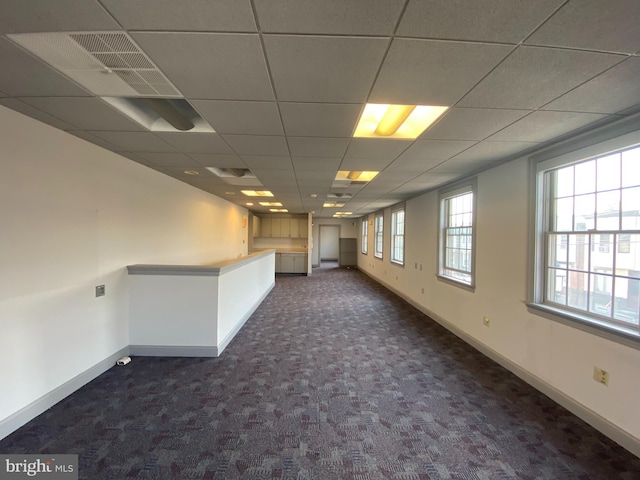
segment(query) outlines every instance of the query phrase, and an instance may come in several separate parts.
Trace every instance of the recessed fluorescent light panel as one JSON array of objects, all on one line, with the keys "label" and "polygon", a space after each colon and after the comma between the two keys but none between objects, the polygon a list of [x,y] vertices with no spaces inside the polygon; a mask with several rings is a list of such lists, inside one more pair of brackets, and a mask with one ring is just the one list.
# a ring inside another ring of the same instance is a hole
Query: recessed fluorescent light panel
[{"label": "recessed fluorescent light panel", "polygon": [[344,207],[345,203],[340,203],[326,202],[323,204],[323,208],[340,208]]},{"label": "recessed fluorescent light panel", "polygon": [[284,208],[280,209],[274,208],[269,209],[270,212],[279,213],[287,213],[288,211],[288,210]]},{"label": "recessed fluorescent light panel", "polygon": [[353,137],[366,138],[379,138],[416,139],[420,134],[440,117],[449,107],[441,106],[403,105],[379,104],[367,104],[358,122],[355,132]]},{"label": "recessed fluorescent light panel", "polygon": [[282,203],[280,202],[259,202],[259,205],[267,207],[282,207]]},{"label": "recessed fluorescent light panel", "polygon": [[273,196],[272,192],[268,191],[245,190],[244,190],[241,190],[241,193],[247,196],[254,197],[273,197]]},{"label": "recessed fluorescent light panel", "polygon": [[375,178],[379,172],[377,171],[338,171],[335,179],[336,181],[355,182],[368,182]]}]

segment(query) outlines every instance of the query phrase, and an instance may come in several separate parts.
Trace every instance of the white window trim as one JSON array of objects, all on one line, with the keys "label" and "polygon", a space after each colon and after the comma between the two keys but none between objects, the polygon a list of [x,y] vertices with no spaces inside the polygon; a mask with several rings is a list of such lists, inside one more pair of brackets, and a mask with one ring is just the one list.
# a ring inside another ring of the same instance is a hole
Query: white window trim
[{"label": "white window trim", "polygon": [[[361,235],[361,253],[364,255],[368,255],[368,248],[369,230],[368,217],[363,217],[361,220],[360,237]],[[366,229],[366,236],[364,233]]]},{"label": "white window trim", "polygon": [[605,133],[599,132],[592,133],[591,138],[602,140],[596,144],[586,136],[548,149],[529,158],[530,174],[530,215],[531,221],[529,255],[529,282],[527,300],[527,305],[535,313],[558,322],[640,350],[640,335],[635,331],[591,317],[587,314],[583,314],[555,307],[544,303],[545,224],[544,226],[546,201],[540,206],[538,199],[545,199],[543,176],[545,172],[554,168],[600,156],[622,149],[640,145],[640,129],[611,138],[614,134],[615,126],[607,133],[605,126]]},{"label": "white window trim", "polygon": [[[384,243],[384,213],[383,212],[375,214],[374,219],[374,257],[379,259],[383,259]],[[381,226],[381,233],[382,241],[381,250],[378,252],[377,248],[378,242],[377,243],[378,237],[378,224],[377,219],[382,217]]]},{"label": "white window trim", "polygon": [[[394,207],[391,211],[391,230],[390,234],[391,238],[390,255],[390,261],[394,264],[400,266],[404,266],[405,262],[406,253],[405,249],[406,245],[406,212],[405,203]],[[399,212],[404,212],[404,220],[403,222],[405,231],[402,235],[403,239],[402,254],[403,259],[401,260],[394,258],[395,248],[395,242],[396,238],[395,231],[396,225],[394,221],[394,215]]]},{"label": "white window trim", "polygon": [[[477,200],[478,194],[477,181],[477,177],[474,177],[456,182],[438,191],[439,195],[438,204],[438,252],[436,277],[440,280],[470,291],[475,291],[476,281],[476,271],[477,217]],[[443,274],[444,266],[444,230],[446,218],[444,216],[443,201],[448,198],[465,193],[470,191],[473,193],[472,202],[472,227],[471,270],[470,274],[471,278],[470,284]]]}]

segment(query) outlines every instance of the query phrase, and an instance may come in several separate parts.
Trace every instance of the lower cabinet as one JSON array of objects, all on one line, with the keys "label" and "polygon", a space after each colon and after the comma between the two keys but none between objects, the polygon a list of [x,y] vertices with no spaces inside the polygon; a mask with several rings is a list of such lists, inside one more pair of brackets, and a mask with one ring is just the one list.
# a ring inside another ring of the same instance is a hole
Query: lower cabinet
[{"label": "lower cabinet", "polygon": [[300,253],[276,253],[276,273],[307,273],[306,270],[307,258],[306,254]]}]

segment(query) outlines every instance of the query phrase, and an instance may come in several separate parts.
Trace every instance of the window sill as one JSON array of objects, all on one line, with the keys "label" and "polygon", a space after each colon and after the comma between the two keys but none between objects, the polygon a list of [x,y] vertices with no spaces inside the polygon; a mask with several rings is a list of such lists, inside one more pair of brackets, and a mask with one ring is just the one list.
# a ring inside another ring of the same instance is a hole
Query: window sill
[{"label": "window sill", "polygon": [[440,281],[463,289],[473,293],[475,292],[475,285],[471,284],[468,284],[440,274],[436,274],[436,278]]},{"label": "window sill", "polygon": [[394,259],[390,260],[391,264],[400,267],[404,267],[404,262],[395,261],[396,260],[392,260]]},{"label": "window sill", "polygon": [[601,337],[636,349],[640,349],[640,335],[637,331],[599,321],[595,319],[570,312],[544,304],[529,302],[525,302],[530,313],[536,314],[571,327],[577,328],[584,331]]}]

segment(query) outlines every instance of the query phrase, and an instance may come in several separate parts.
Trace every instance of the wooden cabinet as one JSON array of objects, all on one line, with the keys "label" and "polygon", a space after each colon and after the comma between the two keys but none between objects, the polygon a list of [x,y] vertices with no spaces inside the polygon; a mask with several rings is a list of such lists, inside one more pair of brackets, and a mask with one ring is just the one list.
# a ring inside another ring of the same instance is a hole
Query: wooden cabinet
[{"label": "wooden cabinet", "polygon": [[272,223],[273,219],[269,217],[263,217],[261,221],[261,232],[260,236],[263,237],[272,237]]},{"label": "wooden cabinet", "polygon": [[307,254],[301,253],[276,253],[276,273],[296,273],[303,274],[307,272]]},{"label": "wooden cabinet", "polygon": [[272,216],[256,217],[254,219],[254,226],[253,231],[254,237],[281,238],[308,238],[308,218],[279,218]]}]

